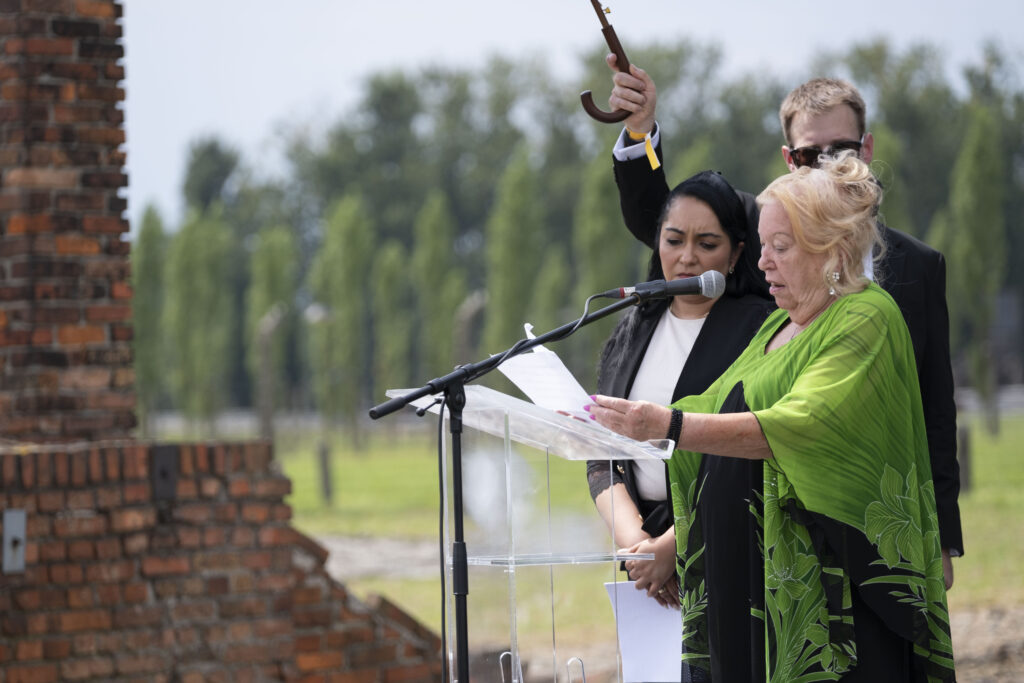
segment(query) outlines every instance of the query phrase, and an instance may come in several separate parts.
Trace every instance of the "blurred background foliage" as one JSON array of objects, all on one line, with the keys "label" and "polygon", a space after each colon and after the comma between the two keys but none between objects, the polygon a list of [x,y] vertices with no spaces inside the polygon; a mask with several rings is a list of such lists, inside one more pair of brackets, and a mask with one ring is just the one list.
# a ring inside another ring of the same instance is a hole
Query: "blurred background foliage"
[{"label": "blurred background foliage", "polygon": [[[361,83],[361,103],[323,132],[296,125],[283,133],[286,169],[269,179],[221,138],[203,138],[191,143],[182,191],[188,212],[181,225],[165,225],[155,207],[146,212],[133,244],[137,385],[142,424],[156,411],[180,411],[202,432],[225,407],[254,407],[261,371],[272,379],[275,410],[313,411],[358,433],[359,422],[389,387],[414,386],[514,344],[527,321],[540,333],[577,317],[588,294],[643,279],[647,254],[622,225],[609,153],[620,128],[594,123],[581,112],[575,93],[591,87],[600,101],[611,88],[603,46],[581,56],[582,82],[559,82],[542,63],[498,58],[465,70],[432,67],[374,74]],[[878,139],[873,167],[888,191],[881,212],[889,224],[941,248],[946,256],[956,382],[991,397],[999,384],[1024,382],[1024,284],[1011,275],[1024,271],[1024,105],[1020,58],[989,45],[952,80],[937,46],[921,45],[899,52],[880,39],[817,57],[804,76],[833,75],[852,79],[868,101],[869,127]],[[756,192],[785,170],[779,151],[783,141],[776,110],[796,81],[782,84],[769,70],[726,77],[719,47],[686,41],[630,51],[632,60],[653,75],[659,90],[658,108],[670,184],[705,168],[719,169],[736,187]],[[597,353],[613,321],[583,329],[556,349],[588,390],[594,387]],[[256,350],[260,334],[268,335],[265,369]]]}]

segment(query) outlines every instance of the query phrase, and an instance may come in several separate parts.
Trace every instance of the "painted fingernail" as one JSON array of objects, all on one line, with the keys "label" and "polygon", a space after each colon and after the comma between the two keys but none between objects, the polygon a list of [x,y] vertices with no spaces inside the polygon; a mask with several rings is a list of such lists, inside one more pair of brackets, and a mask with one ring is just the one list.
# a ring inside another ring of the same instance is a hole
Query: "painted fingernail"
[{"label": "painted fingernail", "polygon": [[590,395],[589,397],[592,401],[596,402],[596,395]]},{"label": "painted fingernail", "polygon": [[591,408],[591,405],[587,404],[589,405],[584,405],[583,408],[585,411],[589,412]]},{"label": "painted fingernail", "polygon": [[596,420],[596,417],[595,416],[591,414],[590,417],[591,420]]}]

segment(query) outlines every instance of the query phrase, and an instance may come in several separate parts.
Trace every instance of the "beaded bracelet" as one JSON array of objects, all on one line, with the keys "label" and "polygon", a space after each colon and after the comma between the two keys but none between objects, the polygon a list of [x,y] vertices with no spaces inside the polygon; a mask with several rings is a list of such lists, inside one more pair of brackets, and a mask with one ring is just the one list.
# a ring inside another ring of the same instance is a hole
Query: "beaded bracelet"
[{"label": "beaded bracelet", "polygon": [[673,408],[671,411],[670,426],[666,438],[671,439],[676,445],[678,448],[678,442],[682,432],[683,424],[683,412]]}]

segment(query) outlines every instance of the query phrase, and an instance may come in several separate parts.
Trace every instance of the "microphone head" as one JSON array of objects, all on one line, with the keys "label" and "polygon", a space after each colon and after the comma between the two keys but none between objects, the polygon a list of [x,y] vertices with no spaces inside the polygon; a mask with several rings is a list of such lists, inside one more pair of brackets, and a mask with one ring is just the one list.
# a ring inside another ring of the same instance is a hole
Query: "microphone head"
[{"label": "microphone head", "polygon": [[714,300],[724,294],[726,287],[726,280],[724,275],[720,272],[716,270],[710,270],[703,273],[699,276],[701,291],[701,295]]}]

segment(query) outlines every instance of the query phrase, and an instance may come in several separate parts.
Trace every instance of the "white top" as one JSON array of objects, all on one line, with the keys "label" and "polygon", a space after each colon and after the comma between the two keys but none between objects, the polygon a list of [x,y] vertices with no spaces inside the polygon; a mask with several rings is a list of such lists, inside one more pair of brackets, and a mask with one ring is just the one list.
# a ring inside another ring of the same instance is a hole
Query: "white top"
[{"label": "white top", "polygon": [[[672,314],[671,309],[666,309],[658,323],[639,368],[628,396],[629,400],[644,400],[667,406],[672,402],[672,395],[686,361],[705,321],[706,317],[695,319],[681,319]],[[640,496],[646,500],[658,501],[667,499],[664,461],[636,460],[633,464]]]}]

